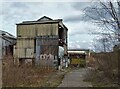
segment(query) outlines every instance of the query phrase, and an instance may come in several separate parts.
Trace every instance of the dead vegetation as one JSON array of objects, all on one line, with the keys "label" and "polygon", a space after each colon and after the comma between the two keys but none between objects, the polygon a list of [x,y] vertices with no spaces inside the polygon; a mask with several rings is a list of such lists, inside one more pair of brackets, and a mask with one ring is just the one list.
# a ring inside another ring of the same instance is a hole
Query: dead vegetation
[{"label": "dead vegetation", "polygon": [[86,77],[85,81],[89,81],[93,83],[93,86],[98,87],[104,87],[102,86],[109,87],[113,87],[118,86],[118,57],[117,53],[118,55],[117,51],[115,52],[107,52],[109,53],[105,52],[101,53],[96,53],[92,54],[92,56],[89,63],[88,68],[89,70]]},{"label": "dead vegetation", "polygon": [[[42,67],[38,66],[40,67],[36,66],[38,67],[33,66],[29,66],[25,65],[17,66],[13,64],[13,59],[10,55],[10,57],[7,57],[3,59],[2,68],[2,81],[3,85],[1,86],[6,87],[50,87],[48,86],[50,85],[46,84],[48,80],[49,80],[51,75],[55,74],[58,71],[53,68],[49,67]],[[62,75],[58,76],[57,75],[57,79],[61,78]]]}]

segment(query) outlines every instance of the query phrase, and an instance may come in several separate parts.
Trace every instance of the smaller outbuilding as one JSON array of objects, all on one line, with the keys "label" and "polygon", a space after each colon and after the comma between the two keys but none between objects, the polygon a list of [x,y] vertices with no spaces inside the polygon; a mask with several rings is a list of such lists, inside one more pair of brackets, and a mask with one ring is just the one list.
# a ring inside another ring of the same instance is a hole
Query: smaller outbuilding
[{"label": "smaller outbuilding", "polygon": [[77,66],[75,67],[80,66],[78,67],[82,66],[86,66],[86,60],[90,55],[90,50],[88,49],[69,49],[68,52],[68,54],[70,62],[70,66]]},{"label": "smaller outbuilding", "polygon": [[14,46],[16,43],[16,37],[9,33],[4,31],[0,30],[0,59],[1,59],[6,56],[11,55],[13,55],[13,50]]}]

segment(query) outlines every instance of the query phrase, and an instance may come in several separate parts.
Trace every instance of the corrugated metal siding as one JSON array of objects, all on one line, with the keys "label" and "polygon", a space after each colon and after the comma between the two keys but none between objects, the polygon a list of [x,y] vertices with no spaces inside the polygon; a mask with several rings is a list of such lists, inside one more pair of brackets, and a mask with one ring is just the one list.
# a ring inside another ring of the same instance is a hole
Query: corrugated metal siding
[{"label": "corrugated metal siding", "polygon": [[34,48],[27,48],[26,51],[26,58],[33,58],[34,56]]},{"label": "corrugated metal siding", "polygon": [[29,48],[34,47],[34,39],[33,38],[29,39],[31,38],[27,39],[29,38],[21,38],[23,39],[18,39],[17,42],[17,47],[20,48]]},{"label": "corrugated metal siding", "polygon": [[48,35],[46,36],[54,35],[58,35],[58,24],[54,24],[56,23],[52,24],[37,24],[36,26],[37,32],[37,36],[45,36]]},{"label": "corrugated metal siding", "polygon": [[54,61],[58,56],[58,38],[56,37],[57,38],[52,37],[54,38],[50,37],[40,37],[36,38],[36,64],[44,65],[49,66],[54,66]]},{"label": "corrugated metal siding", "polygon": [[36,34],[35,29],[35,25],[18,25],[17,28],[18,32],[17,30],[17,36],[26,37],[34,37]]},{"label": "corrugated metal siding", "polygon": [[20,37],[20,36],[23,37],[35,37],[36,35],[39,36],[44,36],[49,35],[47,36],[54,35],[58,35],[58,23],[53,23],[55,24],[40,24],[26,25],[18,25],[17,28],[17,36]]},{"label": "corrugated metal siding", "polygon": [[34,48],[17,48],[17,50],[15,51],[17,51],[17,55],[16,54],[15,52],[16,57],[17,56],[18,56],[18,58],[34,58]]},{"label": "corrugated metal siding", "polygon": [[33,58],[34,54],[34,39],[29,39],[31,38],[27,39],[29,38],[21,38],[23,39],[18,39],[17,42],[17,46],[16,44],[17,49],[15,50],[18,52],[14,54],[17,55],[19,59],[20,58]]},{"label": "corrugated metal siding", "polygon": [[[33,38],[41,36],[58,36],[58,23],[51,23],[47,24],[40,24],[24,25],[17,25],[17,38],[18,36],[16,47],[15,53],[16,52],[14,55],[15,55],[19,58],[34,58],[34,53],[35,49],[38,55],[39,54],[40,56],[40,52],[39,51],[40,49],[42,54],[46,54],[49,53],[49,54],[57,56],[58,54],[58,38],[55,40],[49,40],[52,38],[48,39],[50,38],[45,39],[43,38],[38,40],[38,44],[40,40],[41,42],[41,44],[35,45],[35,41],[34,43],[35,40]],[[56,56],[55,58],[57,58]]]},{"label": "corrugated metal siding", "polygon": [[53,31],[53,35],[58,35],[58,24],[54,24],[52,25]]},{"label": "corrugated metal siding", "polygon": [[25,49],[21,48],[22,49],[18,48],[17,51],[18,49],[18,57],[21,58],[25,58]]}]

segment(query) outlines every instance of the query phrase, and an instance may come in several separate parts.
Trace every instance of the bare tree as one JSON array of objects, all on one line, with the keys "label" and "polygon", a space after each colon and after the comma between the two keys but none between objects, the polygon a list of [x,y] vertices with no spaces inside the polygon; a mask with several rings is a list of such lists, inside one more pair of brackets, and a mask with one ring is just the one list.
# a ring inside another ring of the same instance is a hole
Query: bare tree
[{"label": "bare tree", "polygon": [[[120,47],[120,1],[118,0],[116,0],[116,2],[111,1],[113,0],[106,1],[108,2],[103,2],[99,0],[99,2],[98,2],[94,5],[90,7],[85,8],[85,14],[90,20],[91,21],[92,21],[101,27],[106,31],[106,30],[109,31],[110,31],[115,34],[115,38],[117,38],[113,40],[116,40],[117,39],[119,43],[118,46],[120,49],[119,45]],[[104,45],[102,45],[104,52],[106,52],[106,48],[110,48],[109,47],[111,44],[110,40],[107,40],[112,38],[111,34],[110,33],[107,37],[102,36],[104,37],[101,39],[97,41],[102,44]],[[118,82],[120,85],[120,70],[118,70]],[[116,57],[118,58],[118,69],[120,69],[120,57]],[[118,55],[120,55],[120,50],[118,50]],[[96,47],[100,47],[100,45],[96,45],[98,46],[94,46]],[[106,55],[108,58],[109,56],[108,54],[108,56]],[[114,60],[116,59],[114,58],[113,58]],[[111,63],[110,61],[109,63]],[[114,61],[113,62],[114,64]]]},{"label": "bare tree", "polygon": [[95,37],[93,45],[95,49],[96,52],[108,52],[112,51],[112,47],[113,47],[115,43],[115,39],[114,41],[115,38],[112,38],[111,35],[104,35],[103,33],[103,35],[99,37],[99,35],[97,40]]},{"label": "bare tree", "polygon": [[93,6],[85,8],[85,13],[88,18],[89,16],[89,20],[90,18],[92,22],[93,21],[103,27],[106,28],[106,29],[111,31],[114,32],[117,37],[117,38],[120,42],[119,35],[120,37],[120,1],[117,0],[117,2],[113,2],[110,0],[107,2],[100,2],[102,1],[97,2],[97,4]]}]

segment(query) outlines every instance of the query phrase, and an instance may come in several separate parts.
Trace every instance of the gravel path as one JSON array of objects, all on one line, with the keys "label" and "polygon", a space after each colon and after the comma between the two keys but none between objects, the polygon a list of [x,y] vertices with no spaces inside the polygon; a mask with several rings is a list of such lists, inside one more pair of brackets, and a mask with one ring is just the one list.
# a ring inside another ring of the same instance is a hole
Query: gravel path
[{"label": "gravel path", "polygon": [[72,70],[72,71],[66,74],[62,82],[58,87],[92,87],[91,83],[87,82],[85,82],[83,81],[84,77],[84,76],[86,73],[86,69],[85,68],[81,68],[81,69]]}]

